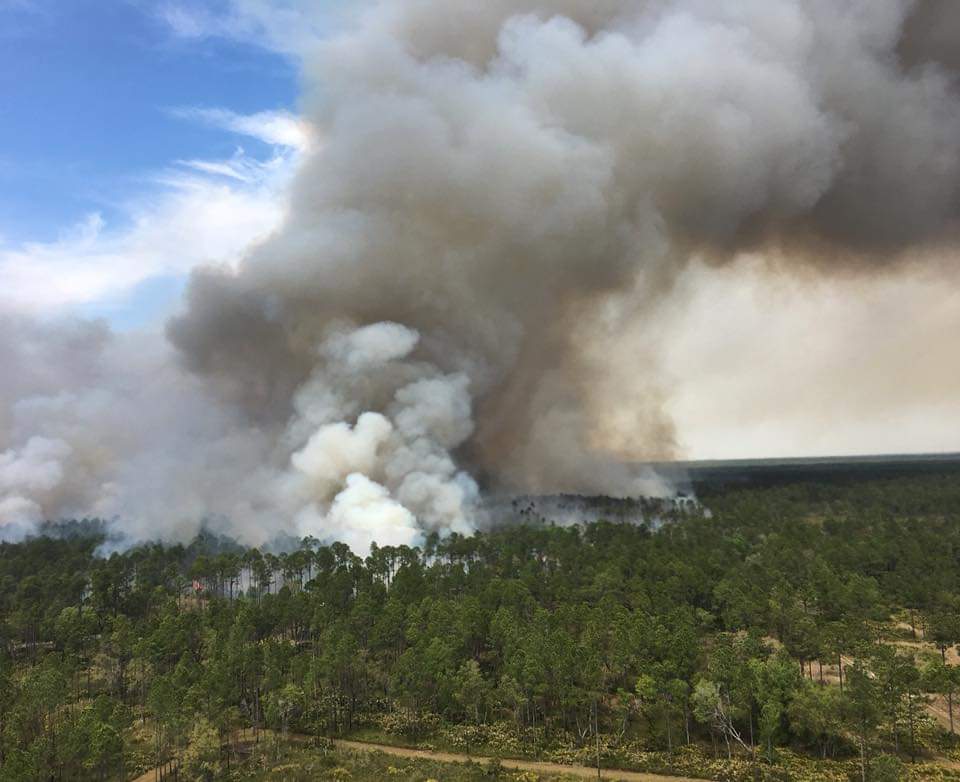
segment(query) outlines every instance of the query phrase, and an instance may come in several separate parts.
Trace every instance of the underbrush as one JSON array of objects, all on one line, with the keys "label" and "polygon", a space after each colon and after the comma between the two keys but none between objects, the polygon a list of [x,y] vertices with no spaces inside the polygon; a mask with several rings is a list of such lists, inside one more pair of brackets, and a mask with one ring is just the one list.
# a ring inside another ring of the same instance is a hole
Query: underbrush
[{"label": "underbrush", "polygon": [[279,748],[264,746],[258,749],[238,767],[231,770],[224,778],[230,782],[314,782],[318,780],[333,780],[337,782],[381,782],[386,779],[402,782],[489,782],[494,779],[503,782],[565,782],[575,777],[552,775],[548,776],[506,769],[495,763],[487,765],[476,763],[447,763],[431,760],[397,757],[378,752],[353,752],[336,748],[326,750],[286,744]]},{"label": "underbrush", "polygon": [[[548,734],[543,729],[518,729],[514,724],[501,722],[484,725],[452,725],[443,723],[433,715],[415,716],[404,710],[378,716],[374,726],[351,733],[354,738],[371,742],[488,757],[536,760],[567,765],[593,766],[596,762],[597,744],[592,740],[577,742],[571,734],[554,731]],[[783,748],[778,749],[775,763],[756,761],[745,755],[715,756],[707,746],[692,744],[680,747],[671,753],[649,750],[642,740],[603,735],[600,740],[600,761],[603,768],[689,777],[727,782],[858,782],[861,776],[859,760],[856,756],[832,761],[815,758]],[[907,764],[889,755],[878,755],[870,761],[868,779],[877,782],[908,782],[960,780],[960,771],[929,763]]]}]

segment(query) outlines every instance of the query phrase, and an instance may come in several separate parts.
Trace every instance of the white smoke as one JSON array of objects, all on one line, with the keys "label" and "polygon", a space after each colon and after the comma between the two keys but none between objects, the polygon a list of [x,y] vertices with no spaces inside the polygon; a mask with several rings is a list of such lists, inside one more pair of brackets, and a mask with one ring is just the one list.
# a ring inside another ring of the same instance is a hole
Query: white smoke
[{"label": "white smoke", "polygon": [[[471,478],[457,468],[451,452],[469,438],[473,428],[467,376],[442,373],[436,366],[411,358],[419,340],[417,332],[394,323],[379,323],[349,331],[337,331],[319,347],[319,363],[295,400],[298,413],[289,425],[286,440],[297,447],[290,459],[293,471],[282,475],[277,482],[279,502],[303,507],[296,514],[300,534],[352,541],[362,550],[372,540],[396,539],[411,546],[418,541],[422,530],[473,532],[478,506],[478,488]],[[385,531],[384,525],[397,528],[392,534]],[[373,518],[379,513],[384,519],[379,523]],[[366,535],[366,544],[357,542]]]},{"label": "white smoke", "polygon": [[420,542],[421,532],[412,513],[390,497],[387,488],[358,473],[347,475],[344,489],[337,495],[329,512],[324,513],[315,506],[308,506],[297,516],[298,528],[305,534],[312,535],[322,540],[337,539],[349,545],[355,552],[366,554],[372,540],[384,546],[416,545]]},{"label": "white smoke", "polygon": [[32,437],[19,452],[11,450],[0,453],[0,516],[11,529],[11,536],[18,536],[23,530],[43,520],[42,503],[51,501],[53,493],[62,481],[64,473],[64,460],[70,455],[72,448],[62,440],[51,440],[40,437]]}]

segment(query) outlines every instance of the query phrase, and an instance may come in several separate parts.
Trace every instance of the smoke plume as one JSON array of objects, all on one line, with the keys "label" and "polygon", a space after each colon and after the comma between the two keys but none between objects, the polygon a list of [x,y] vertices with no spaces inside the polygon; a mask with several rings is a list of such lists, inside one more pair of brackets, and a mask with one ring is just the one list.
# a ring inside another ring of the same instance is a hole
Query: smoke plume
[{"label": "smoke plume", "polygon": [[[677,438],[666,410],[671,388],[658,371],[659,318],[680,302],[673,288],[691,264],[729,264],[745,254],[766,258],[771,274],[879,275],[954,249],[960,208],[960,32],[954,3],[895,0],[528,0],[386,0],[366,4],[353,22],[311,47],[304,61],[303,113],[318,141],[295,178],[283,227],[230,268],[196,269],[182,309],[167,325],[168,342],[112,335],[94,324],[13,324],[0,339],[13,371],[0,382],[0,521],[14,525],[65,512],[119,515],[132,536],[184,535],[203,519],[256,544],[281,531],[349,542],[416,543],[428,531],[468,533],[483,523],[478,489],[635,495],[670,491],[654,473],[628,464],[678,456]],[[639,335],[623,349],[623,332]]]}]

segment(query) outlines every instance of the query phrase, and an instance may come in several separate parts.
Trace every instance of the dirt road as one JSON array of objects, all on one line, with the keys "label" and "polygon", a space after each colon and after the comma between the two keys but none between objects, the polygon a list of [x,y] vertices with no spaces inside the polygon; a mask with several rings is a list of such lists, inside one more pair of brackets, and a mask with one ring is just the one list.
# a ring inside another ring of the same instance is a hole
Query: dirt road
[{"label": "dirt road", "polygon": [[[403,758],[431,760],[452,763],[464,763],[471,762],[485,764],[491,763],[492,758],[451,753],[412,749],[372,743],[344,740],[334,740],[336,747],[362,752],[382,752],[389,755]],[[503,759],[500,764],[506,768],[525,771],[530,771],[543,775],[562,775],[584,779],[597,779],[597,768],[541,762]],[[703,780],[686,777],[670,776],[618,770],[601,770],[603,780],[621,780],[625,782],[703,782]],[[136,778],[131,782],[154,782],[158,777],[157,769],[153,769]],[[289,738],[308,740],[312,737],[291,736]]]},{"label": "dirt road", "polygon": [[[491,758],[449,753],[410,749],[372,743],[342,740],[335,740],[335,744],[340,747],[356,751],[378,751],[398,757],[427,759],[444,762],[459,763],[473,762],[478,763],[489,763]],[[540,774],[563,775],[586,779],[597,779],[597,768],[530,761],[502,759],[501,763],[503,767],[517,770],[530,771]],[[616,770],[602,770],[602,780],[622,780],[626,782],[703,782],[692,778],[662,775]]]}]

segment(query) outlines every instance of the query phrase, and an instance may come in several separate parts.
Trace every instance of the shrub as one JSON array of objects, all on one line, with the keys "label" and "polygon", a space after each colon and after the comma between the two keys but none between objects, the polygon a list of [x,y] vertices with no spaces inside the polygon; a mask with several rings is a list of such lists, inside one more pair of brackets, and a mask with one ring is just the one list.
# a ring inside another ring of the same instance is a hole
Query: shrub
[{"label": "shrub", "polygon": [[879,755],[870,761],[867,772],[868,782],[900,782],[904,777],[904,768],[902,763],[895,757],[888,755]]},{"label": "shrub", "polygon": [[414,739],[430,735],[436,731],[441,723],[439,719],[435,714],[417,712],[409,709],[396,709],[398,710],[377,715],[374,722],[381,730],[390,735]]}]

